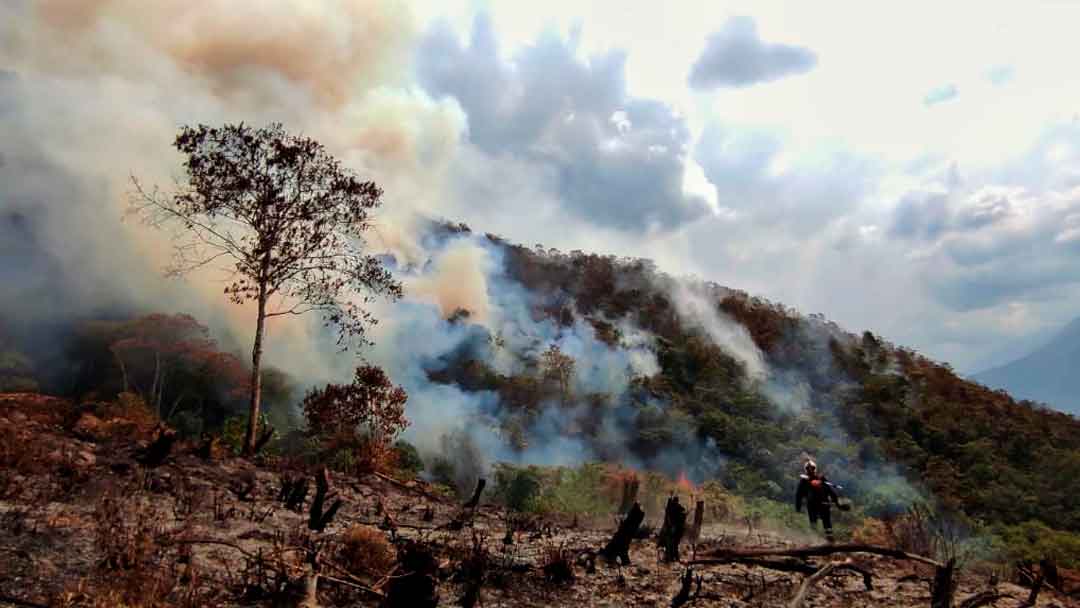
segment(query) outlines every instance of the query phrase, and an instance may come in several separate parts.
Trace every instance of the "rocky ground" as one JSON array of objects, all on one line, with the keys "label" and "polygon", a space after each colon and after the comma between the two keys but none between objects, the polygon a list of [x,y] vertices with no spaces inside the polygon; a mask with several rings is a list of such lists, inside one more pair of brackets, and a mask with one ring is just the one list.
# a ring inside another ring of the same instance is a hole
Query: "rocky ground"
[{"label": "rocky ground", "polygon": [[[430,585],[444,606],[672,606],[691,560],[718,548],[785,547],[806,544],[775,533],[749,532],[732,522],[707,522],[696,546],[683,545],[681,563],[663,563],[655,543],[647,537],[632,543],[630,565],[610,565],[593,555],[612,536],[615,521],[588,522],[513,516],[490,504],[470,510],[424,483],[369,475],[360,479],[331,474],[323,507],[317,507],[317,475],[270,460],[256,464],[228,456],[211,446],[176,444],[160,465],[147,446],[163,432],[152,421],[114,404],[74,405],[59,399],[23,394],[0,396],[0,606],[378,606],[397,596],[400,605],[419,605]],[[872,575],[869,589],[860,573],[841,569],[809,588],[804,606],[929,606],[934,568],[911,561],[861,554],[812,558],[801,563],[815,568],[846,559]],[[693,565],[687,606],[788,606],[807,576],[751,565]],[[969,567],[960,573],[955,605],[988,590],[988,574]],[[1030,589],[1001,581],[993,607],[1006,608],[1025,605]],[[1034,605],[1041,607],[1080,605],[1062,593],[1044,588]],[[341,500],[324,530],[312,530],[312,511],[323,514]],[[284,480],[302,480],[307,492],[282,492]],[[647,521],[655,523],[660,514],[648,514]]]}]

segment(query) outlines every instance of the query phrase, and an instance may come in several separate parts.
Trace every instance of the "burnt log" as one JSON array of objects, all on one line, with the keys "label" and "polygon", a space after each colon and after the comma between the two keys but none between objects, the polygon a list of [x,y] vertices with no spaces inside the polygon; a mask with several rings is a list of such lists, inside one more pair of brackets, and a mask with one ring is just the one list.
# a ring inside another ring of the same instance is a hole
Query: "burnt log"
[{"label": "burnt log", "polygon": [[600,553],[608,563],[614,563],[618,560],[623,566],[631,563],[629,556],[629,550],[632,540],[636,537],[638,530],[645,518],[645,514],[639,503],[635,502],[620,523],[615,533]]}]

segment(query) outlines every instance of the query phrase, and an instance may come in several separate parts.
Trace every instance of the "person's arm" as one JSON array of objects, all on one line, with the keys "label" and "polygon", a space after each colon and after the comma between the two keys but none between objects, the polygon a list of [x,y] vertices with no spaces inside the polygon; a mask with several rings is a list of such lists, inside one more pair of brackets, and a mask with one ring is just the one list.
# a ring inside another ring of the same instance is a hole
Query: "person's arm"
[{"label": "person's arm", "polygon": [[823,483],[826,490],[828,498],[835,504],[838,506],[840,505],[837,494],[834,489],[833,485],[827,481],[828,480],[823,479]]},{"label": "person's arm", "polygon": [[808,488],[808,484],[806,478],[800,477],[796,495],[796,508],[797,512],[801,512],[803,501],[806,496]]}]

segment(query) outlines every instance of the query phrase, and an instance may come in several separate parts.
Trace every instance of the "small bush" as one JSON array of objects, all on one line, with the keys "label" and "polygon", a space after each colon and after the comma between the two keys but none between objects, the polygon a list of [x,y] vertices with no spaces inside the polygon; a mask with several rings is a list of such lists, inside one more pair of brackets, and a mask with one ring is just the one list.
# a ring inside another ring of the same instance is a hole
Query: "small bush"
[{"label": "small bush", "polygon": [[[231,417],[226,420],[222,430],[222,441],[234,454],[238,455],[242,453],[248,425],[249,415]],[[271,427],[265,413],[259,413],[259,429],[260,433]],[[263,451],[271,454],[274,449],[274,443],[279,439],[279,433],[275,429],[273,435]]]},{"label": "small bush", "polygon": [[882,521],[872,517],[868,517],[861,522],[853,531],[852,538],[853,542],[876,545],[889,545],[891,541],[888,526]]},{"label": "small bush", "polygon": [[495,488],[493,493],[511,510],[520,512],[530,510],[535,506],[535,502],[541,488],[541,477],[533,467],[519,468],[504,464],[496,465],[494,476],[495,480]]},{"label": "small bush", "polygon": [[158,423],[158,416],[145,402],[142,397],[134,393],[127,392],[118,394],[115,401],[101,406],[102,419],[108,420],[117,419],[131,423],[140,431],[147,432],[153,429]]},{"label": "small bush", "polygon": [[346,568],[353,574],[366,575],[378,578],[390,572],[396,562],[396,552],[393,546],[382,532],[373,527],[362,525],[355,525],[342,534],[339,557]]}]

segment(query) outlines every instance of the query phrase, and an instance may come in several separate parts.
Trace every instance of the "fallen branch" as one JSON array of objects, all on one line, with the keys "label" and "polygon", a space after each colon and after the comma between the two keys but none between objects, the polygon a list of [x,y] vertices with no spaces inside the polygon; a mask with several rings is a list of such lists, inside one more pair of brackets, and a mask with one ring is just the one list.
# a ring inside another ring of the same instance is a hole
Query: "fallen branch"
[{"label": "fallen branch", "polygon": [[836,568],[844,563],[850,563],[850,558],[848,562],[836,563],[831,563],[827,564],[805,579],[793,599],[788,605],[788,608],[802,608],[807,595],[810,589]]},{"label": "fallen branch", "polygon": [[804,561],[793,558],[778,560],[770,560],[757,557],[742,557],[737,556],[729,558],[714,558],[696,559],[685,563],[689,565],[717,565],[738,564],[765,568],[785,572],[811,575],[817,572],[817,568]]},{"label": "fallen branch", "polygon": [[914,561],[940,568],[946,566],[930,558],[886,547],[862,544],[829,544],[791,549],[765,549],[749,550],[727,549],[715,549],[703,554],[710,561],[700,560],[693,560],[691,564],[700,563],[711,564],[726,563],[720,560],[739,558],[762,557],[804,557],[825,556],[840,553],[867,553]]},{"label": "fallen branch", "polygon": [[[765,568],[782,572],[801,574],[809,576],[817,573],[819,569],[807,562],[797,558],[789,558],[777,560],[772,560],[754,557],[737,557],[721,559],[700,559],[687,562],[688,565],[716,565],[737,564]],[[838,562],[831,574],[837,574],[843,571],[851,571],[862,576],[864,588],[868,591],[873,589],[872,580],[872,573],[868,570],[853,563]]]},{"label": "fallen branch", "polygon": [[50,608],[46,605],[20,599],[15,597],[0,593],[0,603],[6,603],[27,608]]},{"label": "fallen branch", "polygon": [[873,589],[872,578],[871,572],[853,563],[846,563],[841,563],[834,569],[834,573],[841,571],[851,571],[861,575],[862,577],[865,590],[870,591]]},{"label": "fallen branch", "polygon": [[371,587],[354,582],[334,577],[324,574],[320,574],[318,579],[338,584],[351,587],[355,589],[360,590],[379,598],[386,598],[385,594]]},{"label": "fallen branch", "polygon": [[379,472],[370,473],[377,478],[393,485],[401,489],[417,493],[425,497],[438,502],[443,503],[447,501],[446,497],[425,490],[416,486],[411,486],[394,478]]},{"label": "fallen branch", "polygon": [[1005,596],[993,590],[987,590],[969,597],[961,603],[959,608],[980,608],[992,604]]}]

